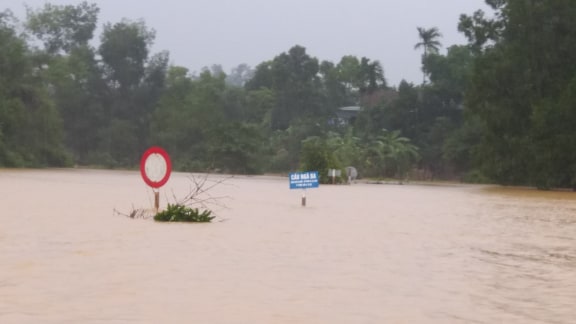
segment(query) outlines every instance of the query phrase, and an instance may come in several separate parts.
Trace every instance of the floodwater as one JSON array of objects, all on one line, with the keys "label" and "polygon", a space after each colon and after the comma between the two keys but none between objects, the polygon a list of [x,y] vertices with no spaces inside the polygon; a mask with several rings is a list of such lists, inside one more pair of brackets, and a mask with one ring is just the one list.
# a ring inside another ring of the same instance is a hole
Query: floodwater
[{"label": "floodwater", "polygon": [[[113,210],[128,213],[134,208],[152,207],[153,195],[136,172],[66,170],[20,171],[0,170],[0,323],[576,323],[576,194],[567,192],[544,192],[459,185],[392,185],[356,184],[349,186],[325,186],[307,191],[307,207],[300,207],[302,190],[289,191],[287,178],[263,177],[233,177],[209,192],[228,208],[217,207],[218,221],[210,224],[160,224],[150,220],[125,218]],[[187,194],[191,184],[187,174],[175,174],[161,191],[162,203]]]}]

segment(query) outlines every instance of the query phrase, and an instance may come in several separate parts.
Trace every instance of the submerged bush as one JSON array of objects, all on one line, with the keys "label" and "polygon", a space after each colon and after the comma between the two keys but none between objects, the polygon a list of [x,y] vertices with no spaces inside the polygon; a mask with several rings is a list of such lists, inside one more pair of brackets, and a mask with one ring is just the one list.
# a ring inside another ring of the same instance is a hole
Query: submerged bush
[{"label": "submerged bush", "polygon": [[154,217],[154,221],[165,222],[210,222],[216,217],[212,215],[212,211],[206,210],[201,211],[197,208],[192,208],[184,205],[178,204],[168,204],[167,209],[161,212],[157,213]]}]

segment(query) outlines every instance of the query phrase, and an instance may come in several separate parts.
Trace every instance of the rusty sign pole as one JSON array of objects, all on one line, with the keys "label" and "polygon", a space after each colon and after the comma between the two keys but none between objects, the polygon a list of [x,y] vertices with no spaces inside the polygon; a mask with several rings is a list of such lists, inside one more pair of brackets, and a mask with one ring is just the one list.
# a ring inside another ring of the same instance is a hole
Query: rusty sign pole
[{"label": "rusty sign pole", "polygon": [[159,211],[159,201],[160,203],[159,191],[154,191],[154,204],[155,212],[158,213]]}]

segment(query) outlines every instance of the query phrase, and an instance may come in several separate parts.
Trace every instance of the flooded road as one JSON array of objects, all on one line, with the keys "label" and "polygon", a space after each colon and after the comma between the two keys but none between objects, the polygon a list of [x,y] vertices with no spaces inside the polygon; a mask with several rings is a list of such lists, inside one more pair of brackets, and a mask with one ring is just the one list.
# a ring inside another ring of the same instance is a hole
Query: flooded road
[{"label": "flooded road", "polygon": [[[467,186],[375,185],[325,186],[307,191],[307,208],[300,207],[301,191],[289,191],[287,179],[268,177],[236,177],[213,189],[210,194],[225,197],[226,209],[217,208],[218,222],[210,224],[159,224],[149,220],[136,220],[114,214],[114,209],[127,212],[133,208],[152,207],[153,195],[136,172],[70,170],[0,171],[0,323],[574,323],[576,319],[576,194]],[[186,195],[191,184],[186,174],[175,174],[161,192],[162,201]]]}]

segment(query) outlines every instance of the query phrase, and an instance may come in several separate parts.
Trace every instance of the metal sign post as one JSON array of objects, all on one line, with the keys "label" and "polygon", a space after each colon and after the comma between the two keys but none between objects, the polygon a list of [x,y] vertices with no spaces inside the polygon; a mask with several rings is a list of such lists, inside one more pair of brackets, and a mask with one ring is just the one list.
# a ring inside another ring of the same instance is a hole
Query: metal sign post
[{"label": "metal sign post", "polygon": [[154,191],[154,196],[155,200],[154,205],[155,212],[158,213],[159,211],[159,200],[160,202],[159,195],[159,191]]},{"label": "metal sign post", "polygon": [[341,176],[341,170],[333,169],[329,169],[328,171],[328,175],[332,180],[332,184],[335,184],[336,182],[336,178]]}]

